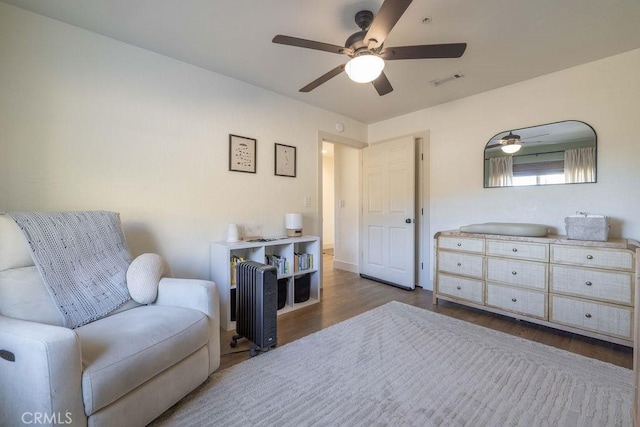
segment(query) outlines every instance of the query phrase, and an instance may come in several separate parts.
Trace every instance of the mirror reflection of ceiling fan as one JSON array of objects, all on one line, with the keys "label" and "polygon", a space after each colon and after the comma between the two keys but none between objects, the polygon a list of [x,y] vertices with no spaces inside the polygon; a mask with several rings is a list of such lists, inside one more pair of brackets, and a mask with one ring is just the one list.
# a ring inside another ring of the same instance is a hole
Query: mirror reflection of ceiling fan
[{"label": "mirror reflection of ceiling fan", "polygon": [[548,135],[548,133],[536,135],[524,138],[521,138],[521,136],[513,133],[513,131],[509,131],[509,133],[500,138],[497,143],[489,145],[487,148],[501,147],[502,151],[508,154],[512,154],[518,152],[521,148],[523,143],[527,143],[544,142],[542,141],[533,141],[532,138],[537,138]]},{"label": "mirror reflection of ceiling fan", "polygon": [[299,90],[301,92],[309,92],[334,77],[345,71],[351,80],[361,83],[372,83],[380,97],[394,90],[384,72],[385,61],[409,59],[460,58],[466,49],[466,43],[437,44],[394,47],[384,47],[383,44],[389,33],[409,6],[413,0],[385,0],[375,17],[371,11],[365,10],[357,12],[355,16],[355,22],[362,30],[351,35],[346,41],[344,47],[315,41],[282,35],[276,35],[271,42],[275,43],[346,55],[350,57],[349,61],[336,67],[310,83]]}]

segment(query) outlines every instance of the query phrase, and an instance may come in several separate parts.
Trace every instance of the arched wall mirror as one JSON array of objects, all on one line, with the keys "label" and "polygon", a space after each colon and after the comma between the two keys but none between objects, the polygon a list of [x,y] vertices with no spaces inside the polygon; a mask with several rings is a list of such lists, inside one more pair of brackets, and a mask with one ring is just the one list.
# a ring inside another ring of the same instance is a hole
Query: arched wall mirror
[{"label": "arched wall mirror", "polygon": [[491,138],[484,150],[484,188],[577,183],[596,183],[597,139],[594,129],[584,122],[571,120],[524,128],[504,131]]}]

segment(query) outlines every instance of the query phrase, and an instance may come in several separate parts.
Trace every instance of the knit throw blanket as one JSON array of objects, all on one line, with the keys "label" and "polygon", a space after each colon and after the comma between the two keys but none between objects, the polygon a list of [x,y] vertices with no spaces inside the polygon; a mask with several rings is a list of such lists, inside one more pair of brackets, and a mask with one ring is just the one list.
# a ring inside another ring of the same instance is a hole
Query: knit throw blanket
[{"label": "knit throw blanket", "polygon": [[105,316],[125,303],[130,297],[126,283],[126,271],[132,259],[124,238],[119,219],[116,213],[101,211],[86,211],[84,212],[6,212],[19,226],[28,242],[33,259],[52,298],[58,307],[63,317],[63,325],[69,328],[75,328]]}]

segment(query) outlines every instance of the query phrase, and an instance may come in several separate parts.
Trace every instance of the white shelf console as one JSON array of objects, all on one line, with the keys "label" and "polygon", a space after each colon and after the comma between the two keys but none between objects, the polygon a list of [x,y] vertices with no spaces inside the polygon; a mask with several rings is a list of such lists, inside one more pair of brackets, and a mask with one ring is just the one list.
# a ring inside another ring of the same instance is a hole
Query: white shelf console
[{"label": "white shelf console", "polygon": [[632,239],[610,239],[606,242],[570,240],[565,236],[523,237],[445,231],[437,233],[434,238],[436,258],[435,266],[433,304],[442,299],[554,328],[633,347],[635,286],[634,273],[637,265],[636,252],[640,244]]},{"label": "white shelf console", "polygon": [[[235,284],[233,280],[232,258],[237,257],[248,260],[264,263],[267,256],[275,255],[284,258],[289,267],[287,272],[278,272],[278,280],[286,279],[286,301],[284,307],[277,311],[281,314],[316,303],[320,301],[320,267],[321,259],[320,238],[313,236],[303,236],[301,237],[284,238],[263,241],[215,242],[211,244],[211,278],[218,286],[220,298],[220,320],[222,329],[229,330],[235,330],[235,321],[231,321],[232,301],[231,295],[235,290]],[[299,303],[295,302],[296,279],[301,281],[302,277],[309,280],[309,299]],[[311,267],[303,270],[297,269],[294,261],[296,253],[310,254],[314,263]]]}]

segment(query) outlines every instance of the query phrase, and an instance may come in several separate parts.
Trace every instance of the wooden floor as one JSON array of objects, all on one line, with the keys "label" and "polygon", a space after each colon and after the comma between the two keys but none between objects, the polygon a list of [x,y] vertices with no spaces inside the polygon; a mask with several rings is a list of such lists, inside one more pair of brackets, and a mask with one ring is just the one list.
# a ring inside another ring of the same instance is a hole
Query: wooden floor
[{"label": "wooden floor", "polygon": [[[333,268],[332,255],[323,255],[323,286],[320,303],[278,316],[278,345],[280,346],[394,300],[419,307],[504,332],[631,369],[633,352],[631,348],[601,341],[525,322],[443,301],[436,306],[432,305],[432,292],[418,288],[414,291],[409,291],[361,278],[356,274]],[[248,359],[249,343],[241,339],[236,348],[231,348],[229,344],[234,331],[221,333],[221,370]]]}]

